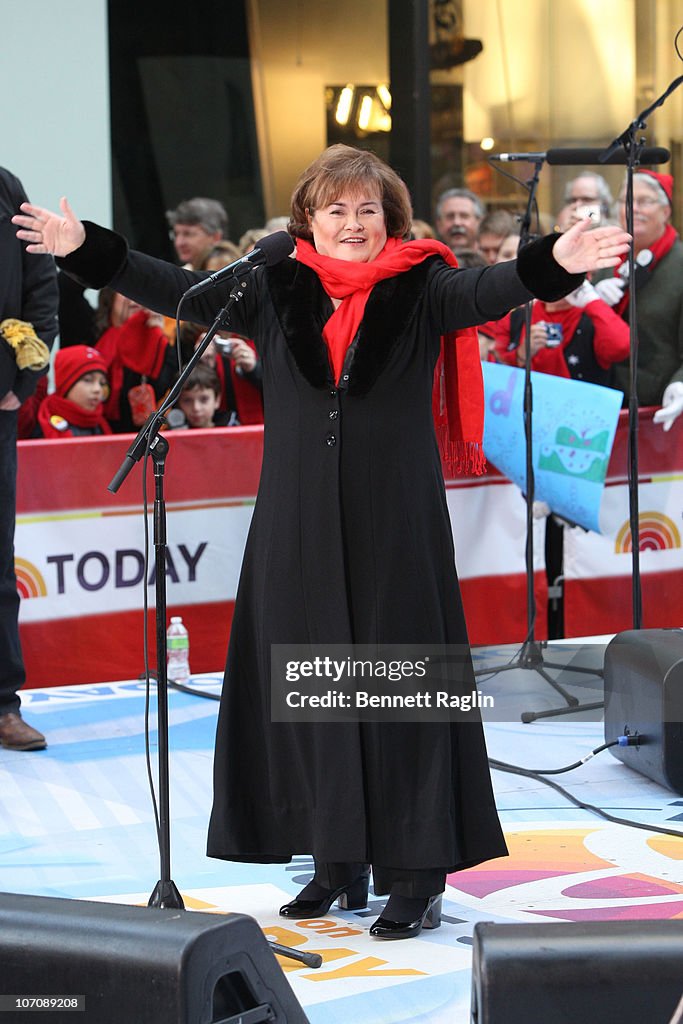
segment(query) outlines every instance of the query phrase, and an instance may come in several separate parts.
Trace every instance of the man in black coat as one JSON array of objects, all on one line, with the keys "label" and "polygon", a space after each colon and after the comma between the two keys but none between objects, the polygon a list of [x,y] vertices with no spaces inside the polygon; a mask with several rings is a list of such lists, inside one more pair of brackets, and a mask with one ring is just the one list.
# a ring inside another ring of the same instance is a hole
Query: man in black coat
[{"label": "man in black coat", "polygon": [[[0,745],[13,750],[34,750],[46,747],[45,737],[21,718],[19,690],[25,681],[25,672],[20,643],[18,623],[19,602],[14,565],[14,535],[16,515],[17,415],[19,407],[34,391],[39,377],[47,371],[47,366],[41,371],[18,368],[15,350],[0,333]],[[50,256],[26,256],[25,245],[17,239],[10,219],[19,204],[27,198],[20,181],[6,169],[0,168],[0,324],[8,318],[28,322],[42,341],[50,348],[57,333],[58,292],[54,262]]]}]

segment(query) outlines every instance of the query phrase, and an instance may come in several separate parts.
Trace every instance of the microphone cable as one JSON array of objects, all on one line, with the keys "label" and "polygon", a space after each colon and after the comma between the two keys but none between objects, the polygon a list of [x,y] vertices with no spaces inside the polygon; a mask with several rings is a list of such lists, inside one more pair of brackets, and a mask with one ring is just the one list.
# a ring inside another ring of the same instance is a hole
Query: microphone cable
[{"label": "microphone cable", "polygon": [[683,839],[683,831],[626,819],[612,814],[596,805],[583,801],[576,797],[565,788],[546,776],[567,772],[581,766],[595,755],[615,745],[634,745],[646,742],[642,736],[627,735],[594,748],[592,752],[573,764],[556,769],[528,769],[492,758],[487,759],[489,766],[494,770],[517,775],[534,780],[548,786],[578,808],[594,814],[612,823]]}]

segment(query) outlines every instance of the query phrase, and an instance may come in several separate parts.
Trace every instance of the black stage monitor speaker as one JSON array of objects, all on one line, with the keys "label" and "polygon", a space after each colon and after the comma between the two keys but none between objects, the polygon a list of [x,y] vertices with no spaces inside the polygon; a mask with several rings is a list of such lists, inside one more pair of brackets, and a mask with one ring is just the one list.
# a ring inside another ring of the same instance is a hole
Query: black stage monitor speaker
[{"label": "black stage monitor speaker", "polygon": [[[0,959],[2,983],[0,1022],[25,1021],[37,1010],[51,1024],[253,1024],[264,1022],[283,1024],[307,1024],[307,1020],[255,919],[241,914],[212,914],[13,894],[0,894]],[[85,1002],[83,1014],[73,1007],[74,996]],[[45,1006],[45,999],[62,1000]]]},{"label": "black stage monitor speaker", "polygon": [[683,992],[683,920],[629,921],[616,922],[512,924],[477,923],[474,928],[471,1021],[475,1024],[598,1024],[670,1024]]},{"label": "black stage monitor speaker", "polygon": [[606,743],[628,734],[635,745],[610,747],[611,753],[630,767],[679,794],[683,794],[683,629],[650,629],[628,631],[616,635],[606,648],[604,666],[605,712],[604,719]]}]

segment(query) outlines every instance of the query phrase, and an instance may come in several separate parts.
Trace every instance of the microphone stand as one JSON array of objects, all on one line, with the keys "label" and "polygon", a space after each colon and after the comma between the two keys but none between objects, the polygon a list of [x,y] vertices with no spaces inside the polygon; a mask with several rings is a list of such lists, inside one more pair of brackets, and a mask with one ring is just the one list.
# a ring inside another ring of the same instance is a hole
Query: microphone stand
[{"label": "microphone stand", "polygon": [[[601,671],[586,668],[544,661],[542,647],[534,638],[536,614],[536,603],[534,589],[533,509],[535,486],[533,458],[533,392],[531,378],[531,325],[532,301],[525,305],[525,331],[526,345],[524,398],[523,402],[526,458],[526,486],[525,491],[526,513],[526,536],[525,557],[527,613],[527,636],[516,657],[509,663],[496,669],[484,669],[475,671],[475,675],[492,675],[521,668],[535,671],[566,701],[566,707],[538,712],[522,712],[520,721],[528,723],[540,718],[558,716],[580,710],[592,710],[602,706],[602,702],[581,705],[578,699],[567,692],[563,686],[547,672],[547,668],[585,673],[593,676],[602,675]],[[534,175],[526,184],[528,192],[527,208],[521,220],[520,247],[532,238],[530,230],[531,216],[542,166],[545,161],[545,154],[529,154],[529,162],[534,162]]]},{"label": "microphone stand", "polygon": [[[632,242],[628,272],[629,301],[628,307],[630,339],[629,362],[628,474],[629,514],[631,533],[632,580],[632,621],[634,629],[640,629],[642,624],[642,597],[640,567],[639,503],[638,483],[639,479],[638,444],[639,416],[639,405],[637,393],[637,378],[639,341],[636,317],[636,288],[635,281],[636,265],[634,247]],[[626,153],[627,178],[626,199],[626,230],[633,236],[634,207],[633,194],[634,172],[640,161],[640,157],[645,144],[644,138],[636,139],[636,133],[646,128],[646,119],[683,82],[683,75],[672,82],[661,96],[639,114],[599,157],[599,163],[606,163],[613,154],[623,146]]]},{"label": "microphone stand", "polygon": [[[526,554],[528,635],[518,657],[518,665],[514,662],[493,672],[519,667],[534,669],[563,696],[568,706],[540,712],[523,712],[520,719],[526,723],[542,718],[559,716],[577,711],[598,710],[604,706],[604,701],[581,704],[546,673],[544,667],[561,669],[603,677],[603,670],[544,662],[541,648],[534,642],[535,601],[533,590],[533,525],[532,510],[534,491],[533,466],[531,454],[531,427],[532,409],[530,371],[530,308],[528,304],[526,312],[527,351],[525,365],[525,390],[524,409],[525,417],[527,493],[527,549]],[[639,552],[638,468],[638,418],[637,373],[638,337],[636,320],[635,261],[632,247],[629,265],[629,313],[630,347],[629,378],[630,382],[629,411],[629,502],[632,545],[632,606],[634,628],[641,629],[642,613]],[[669,96],[683,81],[681,76],[671,83],[665,92],[635,119],[621,135],[617,137],[599,157],[599,164],[607,163],[622,145],[626,151],[627,179],[626,208],[626,228],[633,235],[633,175],[645,145],[645,139],[635,140],[636,132],[646,127],[645,118]],[[537,171],[528,186],[529,200],[521,231],[522,241],[527,241],[532,198],[537,185],[543,154],[532,154]]]},{"label": "microphone stand", "polygon": [[218,330],[228,324],[231,307],[242,297],[246,282],[243,273],[253,268],[246,264],[241,270],[242,279],[232,289],[227,303],[219,312],[202,342],[194,352],[164,402],[147,420],[129,448],[119,469],[108,486],[110,493],[116,493],[136,463],[149,451],[154,467],[155,489],[154,511],[155,583],[155,620],[157,668],[159,806],[159,831],[160,877],[149,899],[148,907],[184,909],[183,900],[170,874],[169,751],[167,656],[166,617],[167,604],[166,585],[166,557],[167,545],[164,485],[165,462],[169,447],[168,441],[158,432],[165,423],[164,414],[173,404],[189,375]]},{"label": "microphone stand", "polygon": [[[171,877],[170,863],[169,754],[166,608],[166,556],[167,546],[164,492],[163,485],[166,455],[169,449],[168,441],[158,433],[165,421],[164,415],[172,406],[188,377],[217,332],[223,327],[229,327],[231,308],[243,297],[248,281],[248,275],[255,267],[247,262],[238,268],[239,278],[230,292],[228,301],[220,310],[199,346],[194,351],[162,405],[146,421],[128,450],[120,467],[108,486],[110,493],[116,493],[136,463],[149,451],[154,464],[155,490],[154,514],[155,580],[155,610],[157,675],[159,794],[159,829],[160,877],[148,901],[148,906],[166,909],[185,909],[181,895]],[[322,958],[316,954],[305,954],[271,942],[272,953],[305,963],[314,969],[322,965]]]}]

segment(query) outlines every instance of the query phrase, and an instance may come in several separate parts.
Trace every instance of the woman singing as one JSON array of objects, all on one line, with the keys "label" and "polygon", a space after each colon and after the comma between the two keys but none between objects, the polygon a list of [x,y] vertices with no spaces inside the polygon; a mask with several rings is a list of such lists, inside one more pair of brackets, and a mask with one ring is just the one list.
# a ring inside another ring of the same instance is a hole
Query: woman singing
[{"label": "woman singing", "polygon": [[[232,318],[232,328],[255,341],[262,363],[265,418],[263,469],[236,600],[217,735],[208,855],[234,861],[287,863],[294,854],[314,854],[315,878],[279,912],[288,919],[323,916],[335,902],[347,910],[366,907],[370,866],[376,894],[390,897],[370,933],[381,938],[407,938],[438,924],[446,874],[507,853],[492,794],[482,728],[477,712],[466,721],[379,721],[272,722],[270,708],[271,645],[448,645],[466,649],[455,684],[465,694],[476,689],[456,574],[440,454],[475,471],[481,463],[483,393],[476,335],[463,329],[501,316],[534,295],[551,302],[577,287],[586,271],[616,265],[630,238],[616,226],[588,231],[590,220],[526,246],[517,260],[484,269],[458,270],[449,248],[433,240],[408,241],[412,208],[406,187],[396,173],[371,153],[335,144],[304,171],[293,193],[289,231],[296,241],[295,258],[254,270]],[[14,220],[32,252],[56,254],[63,269],[96,287],[108,285],[147,307],[173,316],[180,296],[203,276],[129,250],[123,237],[76,218],[64,199],[61,215],[25,203]],[[211,324],[229,289],[221,286],[185,305],[184,317]]]}]

